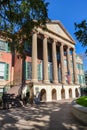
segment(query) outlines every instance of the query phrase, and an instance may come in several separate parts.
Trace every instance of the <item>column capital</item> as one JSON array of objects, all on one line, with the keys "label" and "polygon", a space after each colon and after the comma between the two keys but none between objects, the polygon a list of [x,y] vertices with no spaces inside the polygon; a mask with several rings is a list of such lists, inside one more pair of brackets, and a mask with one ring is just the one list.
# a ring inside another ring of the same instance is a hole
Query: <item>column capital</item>
[{"label": "column capital", "polygon": [[73,51],[75,51],[75,48],[72,48]]},{"label": "column capital", "polygon": [[38,30],[34,29],[33,31],[32,29],[32,34],[39,34]]},{"label": "column capital", "polygon": [[64,46],[65,44],[61,42],[60,45],[60,46]]},{"label": "column capital", "polygon": [[74,47],[72,51],[74,56],[76,55],[75,49]]},{"label": "column capital", "polygon": [[70,49],[71,47],[67,45],[67,49]]},{"label": "column capital", "polygon": [[54,42],[57,43],[57,39],[53,39],[53,44]]},{"label": "column capital", "polygon": [[49,38],[49,36],[45,34],[42,36],[45,38]]}]

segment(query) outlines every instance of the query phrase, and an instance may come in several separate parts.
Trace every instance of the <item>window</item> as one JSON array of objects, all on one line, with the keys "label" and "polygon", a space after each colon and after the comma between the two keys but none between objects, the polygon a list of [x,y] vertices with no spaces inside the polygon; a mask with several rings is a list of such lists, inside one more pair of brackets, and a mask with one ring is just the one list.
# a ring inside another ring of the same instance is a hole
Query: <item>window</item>
[{"label": "window", "polygon": [[52,72],[52,63],[48,63],[48,76],[50,81],[54,80],[53,79]]},{"label": "window", "polygon": [[81,68],[83,71],[83,64],[81,64]]},{"label": "window", "polygon": [[60,59],[60,55],[61,54],[57,53],[57,58],[58,62]]},{"label": "window", "polygon": [[78,79],[80,85],[81,84],[83,83],[83,76],[82,75],[78,75]]},{"label": "window", "polygon": [[78,81],[80,85],[80,75],[78,75]]},{"label": "window", "polygon": [[68,55],[67,54],[67,53],[64,49],[64,56]]},{"label": "window", "polygon": [[0,50],[5,51],[6,51],[6,42],[4,41],[0,41]]},{"label": "window", "polygon": [[73,52],[73,51],[71,49],[69,52],[71,56]]},{"label": "window", "polygon": [[58,79],[60,83],[62,80],[61,69],[59,66],[58,73]]},{"label": "window", "polygon": [[8,80],[9,76],[9,64],[5,64],[7,63],[0,62],[0,80]]},{"label": "window", "polygon": [[85,80],[84,75],[81,75],[81,83],[84,84],[85,82]]},{"label": "window", "polygon": [[1,41],[0,39],[0,51],[4,51],[9,52],[11,50],[10,47],[9,43],[5,42],[7,41]]},{"label": "window", "polygon": [[37,68],[38,70],[37,69],[38,75],[38,80],[42,80],[43,79],[42,66],[42,61],[40,64],[39,63]]},{"label": "window", "polygon": [[48,61],[51,62],[52,57],[50,47],[48,45]]},{"label": "window", "polygon": [[77,63],[77,67],[79,70],[83,70],[83,64],[81,64]]},{"label": "window", "polygon": [[24,45],[25,51],[26,51],[31,54],[32,50],[32,47],[31,43],[30,43],[27,41],[25,41]]},{"label": "window", "polygon": [[0,63],[0,79],[4,79],[4,75],[5,65],[4,63]]},{"label": "window", "polygon": [[80,65],[81,64],[77,63],[77,67],[80,71]]},{"label": "window", "polygon": [[9,43],[7,43],[7,51],[10,52],[11,51],[11,47]]},{"label": "window", "polygon": [[32,77],[32,67],[31,62],[25,62],[25,79],[30,80]]}]

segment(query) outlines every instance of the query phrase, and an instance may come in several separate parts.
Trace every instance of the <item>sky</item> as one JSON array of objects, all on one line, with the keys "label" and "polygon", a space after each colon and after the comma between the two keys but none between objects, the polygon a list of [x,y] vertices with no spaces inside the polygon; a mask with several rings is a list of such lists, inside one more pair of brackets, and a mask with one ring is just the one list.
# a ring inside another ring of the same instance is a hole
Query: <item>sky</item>
[{"label": "sky", "polygon": [[[62,23],[65,28],[75,41],[76,43],[76,53],[79,54],[83,54],[85,51],[85,47],[84,49],[81,45],[81,43],[79,43],[75,37],[74,32],[75,32],[75,28],[74,23],[77,22],[75,23],[80,23],[81,21],[86,19],[87,21],[87,0],[46,0],[44,1],[49,2],[48,9],[48,15],[51,20],[58,20]],[[86,65],[86,62],[85,63]]]}]

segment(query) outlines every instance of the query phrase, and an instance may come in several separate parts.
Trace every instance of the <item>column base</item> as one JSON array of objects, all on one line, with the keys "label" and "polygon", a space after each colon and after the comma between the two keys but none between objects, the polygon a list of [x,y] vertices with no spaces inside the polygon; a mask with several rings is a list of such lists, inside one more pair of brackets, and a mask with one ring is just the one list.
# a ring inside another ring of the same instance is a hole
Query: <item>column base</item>
[{"label": "column base", "polygon": [[79,85],[79,83],[77,82],[73,83],[76,85]]},{"label": "column base", "polygon": [[63,84],[63,85],[67,83],[62,81],[61,84]]},{"label": "column base", "polygon": [[66,83],[69,85],[73,85],[73,83],[71,81],[70,83]]},{"label": "column base", "polygon": [[56,80],[52,82],[55,84],[58,84],[58,81]]},{"label": "column base", "polygon": [[36,79],[32,79],[33,84],[34,83],[37,83],[39,81]]},{"label": "column base", "polygon": [[43,83],[47,83],[47,84],[51,82],[48,80],[43,80]]}]

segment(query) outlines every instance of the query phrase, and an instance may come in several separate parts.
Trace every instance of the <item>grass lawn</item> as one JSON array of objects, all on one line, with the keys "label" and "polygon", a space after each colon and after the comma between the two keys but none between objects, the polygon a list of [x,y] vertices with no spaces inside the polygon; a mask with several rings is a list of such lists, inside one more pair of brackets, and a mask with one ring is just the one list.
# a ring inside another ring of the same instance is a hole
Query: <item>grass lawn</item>
[{"label": "grass lawn", "polygon": [[76,103],[85,107],[87,107],[87,96],[85,96],[78,98],[76,101]]}]

